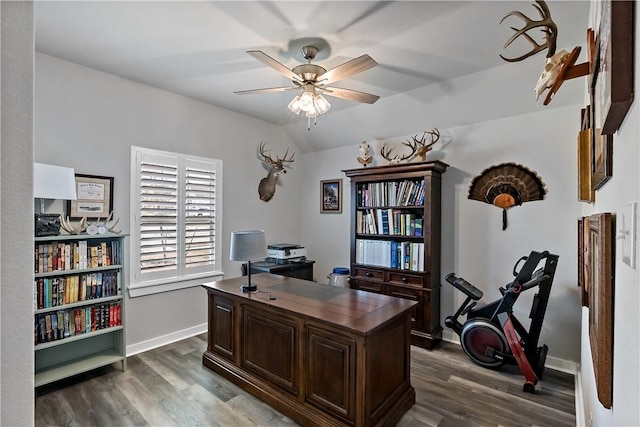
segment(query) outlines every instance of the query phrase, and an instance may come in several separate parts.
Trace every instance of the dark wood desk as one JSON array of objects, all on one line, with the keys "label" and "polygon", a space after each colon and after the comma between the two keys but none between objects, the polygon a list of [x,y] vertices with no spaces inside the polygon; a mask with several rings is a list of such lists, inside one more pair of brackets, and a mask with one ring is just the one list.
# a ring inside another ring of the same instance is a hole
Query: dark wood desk
[{"label": "dark wood desk", "polygon": [[[283,264],[279,264],[266,261],[251,262],[251,270],[252,274],[257,273],[269,273],[298,278],[305,280],[313,281],[313,264],[316,262],[311,260],[307,260],[302,262],[288,262]],[[246,264],[242,264],[241,268],[243,276],[246,275]]]},{"label": "dark wood desk", "polygon": [[203,357],[203,364],[230,380],[297,422],[306,426],[363,426],[394,425],[415,402],[415,392],[410,382],[410,317],[414,301],[340,287],[335,287],[262,272],[251,277],[260,292],[248,294],[240,291],[247,278],[241,277],[203,284],[208,294],[208,345]]}]

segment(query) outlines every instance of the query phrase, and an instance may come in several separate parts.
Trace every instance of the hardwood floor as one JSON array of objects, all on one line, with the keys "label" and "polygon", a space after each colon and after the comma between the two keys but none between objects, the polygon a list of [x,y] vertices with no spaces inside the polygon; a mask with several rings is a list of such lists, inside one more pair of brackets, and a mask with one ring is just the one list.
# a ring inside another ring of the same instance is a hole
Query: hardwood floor
[{"label": "hardwood floor", "polygon": [[[117,364],[38,388],[35,403],[35,426],[297,426],[294,422],[203,366],[201,357],[206,347],[206,334],[197,336],[127,358],[127,372],[122,372]],[[574,376],[547,369],[535,395],[522,392],[523,379],[515,365],[494,371],[476,366],[467,358],[458,345],[444,342],[440,347],[431,351],[412,346],[412,384],[416,391],[416,403],[401,419],[397,426],[535,426],[540,425],[575,426],[574,395]]]}]

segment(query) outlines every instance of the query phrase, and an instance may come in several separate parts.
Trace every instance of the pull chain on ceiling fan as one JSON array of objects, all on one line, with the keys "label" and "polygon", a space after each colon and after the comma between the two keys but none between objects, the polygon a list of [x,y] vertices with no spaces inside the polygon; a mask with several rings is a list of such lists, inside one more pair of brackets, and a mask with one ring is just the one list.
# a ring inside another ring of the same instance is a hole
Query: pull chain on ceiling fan
[{"label": "pull chain on ceiling fan", "polygon": [[312,45],[306,45],[301,50],[303,57],[307,60],[307,64],[302,64],[290,69],[268,55],[261,51],[246,51],[254,58],[292,80],[294,86],[267,88],[239,91],[233,92],[240,95],[258,93],[279,92],[296,89],[300,89],[304,92],[297,96],[288,104],[288,108],[298,115],[302,110],[308,119],[308,128],[310,131],[310,121],[312,117],[316,123],[317,116],[326,113],[332,105],[322,96],[326,95],[358,102],[373,104],[378,100],[380,96],[353,90],[327,86],[337,81],[347,78],[376,66],[377,62],[368,55],[363,55],[340,65],[328,71],[322,66],[310,63],[318,53],[318,48]]}]

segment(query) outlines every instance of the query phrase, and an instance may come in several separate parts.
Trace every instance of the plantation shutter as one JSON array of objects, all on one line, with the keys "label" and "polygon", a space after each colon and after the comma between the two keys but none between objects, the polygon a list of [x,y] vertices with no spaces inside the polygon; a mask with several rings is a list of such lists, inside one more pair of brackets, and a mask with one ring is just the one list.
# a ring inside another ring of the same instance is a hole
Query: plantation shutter
[{"label": "plantation shutter", "polygon": [[178,267],[178,165],[176,159],[160,156],[147,154],[142,156],[140,167],[140,266],[141,279],[145,275],[151,278],[176,276]]},{"label": "plantation shutter", "polygon": [[216,254],[216,246],[219,239],[215,229],[219,226],[221,192],[222,162],[218,160],[193,157],[153,150],[135,150],[135,173],[134,182],[138,184],[137,190],[132,190],[132,210],[137,211],[132,225],[134,242],[140,246],[134,252],[134,285],[148,286],[158,284],[188,280],[220,274],[220,261]]},{"label": "plantation shutter", "polygon": [[184,209],[185,217],[185,267],[189,272],[207,269],[215,265],[216,209],[216,171],[211,164],[187,160],[185,167],[185,205]]}]

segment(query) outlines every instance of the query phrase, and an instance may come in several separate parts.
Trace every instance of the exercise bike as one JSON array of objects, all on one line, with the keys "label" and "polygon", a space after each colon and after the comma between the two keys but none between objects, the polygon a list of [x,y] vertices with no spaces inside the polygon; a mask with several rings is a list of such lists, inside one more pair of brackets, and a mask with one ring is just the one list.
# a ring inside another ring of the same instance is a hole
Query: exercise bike
[{"label": "exercise bike", "polygon": [[[476,304],[483,296],[483,292],[462,278],[450,273],[444,279],[467,296],[454,315],[445,318],[445,325],[459,335],[462,348],[472,361],[481,366],[494,369],[506,364],[517,364],[525,378],[523,391],[534,393],[537,382],[543,378],[548,345],[537,346],[559,256],[551,254],[547,251],[541,252],[531,251],[530,255],[521,257],[513,267],[514,281],[499,289],[502,297],[492,303],[476,308]],[[513,314],[513,306],[521,293],[536,287],[540,288],[533,299],[530,315],[531,323],[528,331]],[[459,322],[457,317],[467,314],[467,320],[463,323]],[[543,259],[545,264],[537,269]],[[525,261],[518,272],[518,265]]]}]

